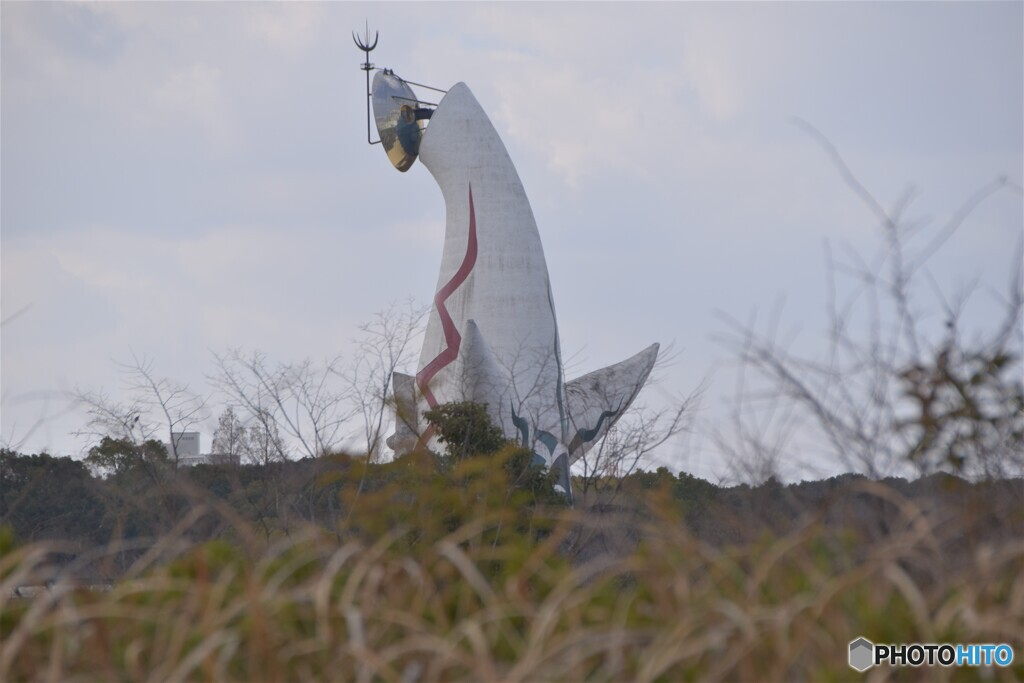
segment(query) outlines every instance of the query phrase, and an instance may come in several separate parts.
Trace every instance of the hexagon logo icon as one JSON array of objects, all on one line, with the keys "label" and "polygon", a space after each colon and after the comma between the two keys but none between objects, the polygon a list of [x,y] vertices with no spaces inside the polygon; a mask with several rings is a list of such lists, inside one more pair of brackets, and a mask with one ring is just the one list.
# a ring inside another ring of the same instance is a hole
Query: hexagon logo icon
[{"label": "hexagon logo icon", "polygon": [[849,666],[859,672],[862,672],[873,666],[873,652],[874,644],[861,636],[849,644]]}]

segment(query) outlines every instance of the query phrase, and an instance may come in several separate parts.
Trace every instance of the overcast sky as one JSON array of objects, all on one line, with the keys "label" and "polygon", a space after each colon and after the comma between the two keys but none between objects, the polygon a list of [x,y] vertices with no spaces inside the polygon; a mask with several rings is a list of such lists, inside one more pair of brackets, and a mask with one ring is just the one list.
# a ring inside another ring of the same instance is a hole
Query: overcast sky
[{"label": "overcast sky", "polygon": [[[848,187],[817,141],[792,121],[797,116],[827,135],[859,179],[886,207],[917,187],[908,217],[939,226],[981,187],[1004,175],[1012,185],[986,199],[930,263],[929,275],[950,296],[975,279],[1004,291],[1021,242],[1024,54],[1022,3],[540,4],[4,3],[2,12],[2,399],[2,439],[24,451],[79,455],[90,445],[69,435],[85,418],[66,408],[62,393],[77,387],[119,393],[121,382],[115,363],[145,353],[158,372],[206,393],[212,353],[235,347],[264,350],[274,362],[347,353],[358,323],[409,295],[429,302],[436,283],[445,221],[441,194],[422,165],[402,175],[365,138],[364,77],[349,33],[367,21],[381,36],[372,60],[411,80],[446,88],[461,80],[469,85],[503,137],[533,205],[550,270],[565,356],[574,356],[569,378],[626,358],[654,341],[674,343],[678,358],[646,395],[652,404],[708,382],[698,435],[660,454],[673,467],[712,477],[725,471],[708,431],[727,416],[734,385],[720,312],[744,321],[773,315],[796,349],[814,353],[827,329],[824,243],[872,254],[880,239],[878,220]],[[998,312],[985,292],[975,300],[981,328]],[[831,474],[835,463],[801,462],[809,475]],[[220,402],[216,401],[202,438],[208,448]]]}]

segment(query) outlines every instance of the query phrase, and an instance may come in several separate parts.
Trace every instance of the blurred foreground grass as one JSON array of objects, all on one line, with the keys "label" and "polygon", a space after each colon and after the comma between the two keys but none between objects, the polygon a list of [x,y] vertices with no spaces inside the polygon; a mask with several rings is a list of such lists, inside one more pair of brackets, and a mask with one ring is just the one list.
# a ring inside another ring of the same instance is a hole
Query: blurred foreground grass
[{"label": "blurred foreground grass", "polygon": [[[405,481],[346,500],[349,513],[338,529],[310,526],[269,540],[240,523],[233,536],[199,545],[186,541],[189,526],[218,510],[200,503],[105,592],[59,579],[32,598],[13,597],[15,587],[38,584],[53,575],[48,544],[16,545],[8,533],[0,541],[0,681],[135,681],[717,681],[948,680],[1019,680],[1024,677],[1024,541],[970,547],[954,566],[942,561],[955,535],[905,500],[887,535],[869,540],[859,533],[827,527],[813,517],[783,537],[764,535],[754,542],[717,548],[694,537],[661,490],[645,492],[642,516],[629,519],[633,541],[624,552],[574,553],[596,529],[616,522],[586,509],[540,508],[514,496],[478,462],[451,482],[412,488]],[[847,644],[859,635],[875,642],[1010,643],[1018,653],[1007,669],[876,668],[861,676],[847,666]],[[896,500],[897,494],[874,482],[877,496]]]}]

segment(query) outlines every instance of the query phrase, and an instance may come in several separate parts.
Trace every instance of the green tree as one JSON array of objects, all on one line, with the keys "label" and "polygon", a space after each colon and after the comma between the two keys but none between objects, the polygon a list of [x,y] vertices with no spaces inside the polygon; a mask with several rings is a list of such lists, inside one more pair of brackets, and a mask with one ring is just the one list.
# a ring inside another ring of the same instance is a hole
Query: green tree
[{"label": "green tree", "polygon": [[465,401],[445,404],[424,412],[424,416],[428,424],[434,429],[440,443],[446,446],[446,451],[442,459],[444,466],[450,467],[459,461],[472,456],[494,454],[510,443],[504,436],[500,428],[493,424],[487,411],[487,404]]},{"label": "green tree", "polygon": [[565,504],[565,496],[553,490],[559,476],[544,465],[538,464],[531,449],[516,444],[505,437],[500,428],[493,424],[485,404],[466,401],[445,404],[424,413],[425,420],[434,428],[440,442],[446,446],[446,452],[441,457],[441,469],[458,477],[458,465],[468,460],[486,456],[495,463],[500,463],[500,467],[507,479],[509,491],[518,491],[530,494],[532,502],[540,504]]},{"label": "green tree", "polygon": [[144,472],[155,481],[159,479],[160,470],[170,463],[166,446],[158,440],[152,439],[136,444],[126,438],[117,439],[104,436],[99,444],[91,448],[84,462],[101,475],[119,475],[131,472]]},{"label": "green tree", "polygon": [[102,525],[104,506],[98,491],[98,484],[90,475],[83,463],[67,457],[53,457],[47,454],[33,455],[22,455],[6,450],[0,450],[0,526],[10,526],[20,540],[60,539],[84,546],[103,544],[108,540],[109,530]]}]

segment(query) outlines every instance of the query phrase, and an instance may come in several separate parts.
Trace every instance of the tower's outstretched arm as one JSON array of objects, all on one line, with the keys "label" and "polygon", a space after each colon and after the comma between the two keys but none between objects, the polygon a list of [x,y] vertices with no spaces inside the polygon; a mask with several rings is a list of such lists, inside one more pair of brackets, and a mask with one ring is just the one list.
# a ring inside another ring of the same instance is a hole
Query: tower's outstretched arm
[{"label": "tower's outstretched arm", "polygon": [[660,345],[656,343],[625,361],[587,374],[567,383],[565,388],[569,430],[566,443],[571,464],[581,458],[593,444],[600,440],[629,407],[646,381],[657,358]]}]

